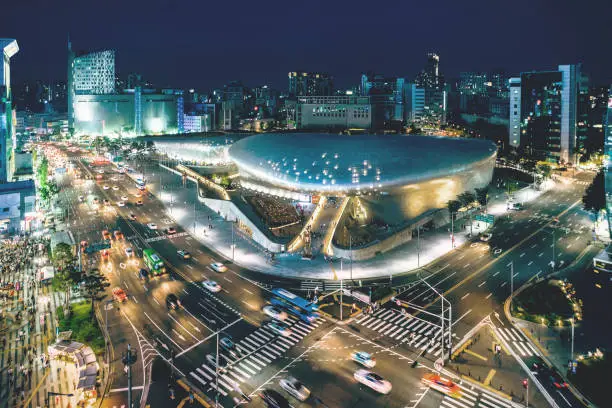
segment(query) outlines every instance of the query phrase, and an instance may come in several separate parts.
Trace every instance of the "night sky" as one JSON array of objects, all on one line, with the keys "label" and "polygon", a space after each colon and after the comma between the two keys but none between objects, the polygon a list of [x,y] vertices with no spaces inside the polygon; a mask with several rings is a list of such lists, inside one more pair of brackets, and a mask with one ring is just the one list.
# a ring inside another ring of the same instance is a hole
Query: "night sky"
[{"label": "night sky", "polygon": [[124,77],[130,72],[138,72],[157,85],[204,90],[221,87],[230,80],[240,79],[249,86],[268,84],[285,90],[287,72],[294,70],[324,71],[333,74],[338,88],[358,84],[361,72],[372,70],[388,75],[406,76],[411,81],[424,64],[427,52],[435,50],[441,57],[440,70],[448,77],[456,77],[460,71],[483,71],[501,68],[510,74],[537,69],[553,69],[559,64],[582,62],[584,71],[590,74],[595,84],[612,84],[612,2],[603,0],[458,0],[420,1],[308,0],[304,1],[118,0],[6,0],[0,8],[0,37],[17,38],[21,50],[13,59],[13,81],[66,79],[66,43],[69,32],[75,50],[116,49],[117,72]]}]

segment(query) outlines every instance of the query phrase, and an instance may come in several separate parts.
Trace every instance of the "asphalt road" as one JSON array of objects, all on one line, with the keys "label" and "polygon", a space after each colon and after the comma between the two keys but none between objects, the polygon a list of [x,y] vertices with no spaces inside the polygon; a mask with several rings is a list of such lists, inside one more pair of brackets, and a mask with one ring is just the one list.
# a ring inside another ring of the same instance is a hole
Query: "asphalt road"
[{"label": "asphalt road", "polygon": [[[278,388],[278,379],[291,374],[300,379],[313,391],[313,397],[304,406],[440,406],[466,408],[482,400],[493,399],[491,407],[507,407],[499,398],[466,388],[463,402],[458,403],[422,386],[419,380],[441,354],[441,345],[431,318],[418,319],[404,316],[393,306],[386,307],[373,316],[361,316],[346,327],[333,326],[331,322],[321,320],[310,326],[293,320],[293,337],[284,339],[260,326],[265,319],[260,310],[268,298],[266,289],[249,279],[241,268],[230,264],[228,273],[218,275],[208,265],[221,259],[174,224],[163,203],[154,197],[142,196],[143,206],[135,205],[137,189],[129,177],[115,173],[111,165],[82,170],[94,177],[96,170],[105,169],[101,179],[86,187],[85,183],[61,190],[70,204],[71,224],[78,240],[101,241],[101,229],[120,229],[125,235],[125,242],[115,242],[109,260],[84,259],[106,271],[113,286],[122,286],[128,293],[130,300],[109,312],[113,343],[124,344],[127,337],[146,356],[139,369],[135,366],[136,384],[143,384],[142,376],[154,355],[169,360],[173,351],[176,370],[214,398],[218,395],[223,406],[233,406],[233,399],[244,393],[253,396],[253,407],[262,402],[255,396],[263,388]],[[501,316],[496,323],[502,331],[506,325],[500,305],[510,293],[510,262],[514,270],[514,289],[534,275],[551,269],[553,234],[556,263],[568,264],[583,250],[591,238],[590,222],[578,203],[591,174],[581,174],[578,180],[546,193],[522,210],[496,222],[491,241],[458,248],[424,268],[422,276],[449,299],[453,308],[454,343],[486,316],[496,312]],[[357,367],[347,356],[356,349],[372,352],[378,361],[375,371],[393,382],[394,390],[387,396],[380,396],[357,385],[351,375]],[[128,259],[124,251],[126,245],[132,246],[138,255],[143,248],[153,247],[169,266],[170,274],[145,282],[136,275],[143,260]],[[214,369],[206,360],[206,354],[215,354],[216,334],[232,336],[242,353],[232,359],[217,388]],[[438,307],[435,294],[421,283],[402,294],[401,300],[425,306],[434,313]],[[508,333],[508,342],[524,360],[535,354],[516,333]],[[108,212],[102,208],[96,213],[87,197],[84,203],[78,203],[78,195],[87,196],[89,192],[113,204]],[[164,301],[170,292],[182,298],[184,309],[168,310]],[[202,287],[201,281],[214,278],[224,289],[212,295]],[[557,397],[560,406],[577,406],[572,394],[562,389]],[[192,255],[191,260],[181,260],[176,249],[187,249]],[[112,387],[120,391],[126,380],[118,374]],[[162,230],[172,225],[179,231],[174,237],[163,234]],[[123,196],[129,197],[125,208],[115,205]],[[412,369],[412,363],[417,357],[424,366]],[[160,228],[153,231],[146,226],[152,221]],[[175,188],[182,188],[177,176]],[[293,399],[292,406],[301,406]]]}]

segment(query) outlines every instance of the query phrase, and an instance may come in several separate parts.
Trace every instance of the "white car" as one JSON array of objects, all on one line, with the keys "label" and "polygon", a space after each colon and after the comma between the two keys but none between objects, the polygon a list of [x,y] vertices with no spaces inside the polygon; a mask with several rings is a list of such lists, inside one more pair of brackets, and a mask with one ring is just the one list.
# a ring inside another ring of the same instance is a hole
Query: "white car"
[{"label": "white car", "polygon": [[490,233],[484,233],[480,235],[480,240],[484,242],[488,242],[492,238],[492,234]]},{"label": "white car", "polygon": [[222,273],[226,272],[228,269],[223,263],[215,262],[216,263],[211,263],[210,266],[213,270],[217,272]]},{"label": "white car", "polygon": [[153,223],[148,223],[147,226],[150,230],[156,230],[158,229],[157,224]]},{"label": "white car", "polygon": [[116,186],[114,186],[111,188],[115,191],[118,191],[119,189],[119,187],[115,185]]},{"label": "white car", "polygon": [[365,352],[358,351],[358,352],[351,353],[351,359],[367,368],[372,368],[376,365],[376,361],[375,360],[369,353]]},{"label": "white car", "polygon": [[127,247],[126,246],[125,251],[126,256],[130,257],[133,256],[134,253],[132,248],[131,247]]},{"label": "white car", "polygon": [[281,309],[275,306],[269,305],[268,305],[263,308],[263,313],[272,318],[280,321],[284,321],[287,317],[287,313]]},{"label": "white car", "polygon": [[203,287],[211,292],[215,293],[221,291],[221,289],[222,289],[220,285],[214,281],[210,280],[206,280],[202,282]]},{"label": "white car", "polygon": [[270,321],[272,322],[268,322],[264,325],[271,331],[284,337],[288,337],[292,335],[292,332],[290,328],[285,323],[276,321]]},{"label": "white car", "polygon": [[127,196],[123,195],[122,197],[121,195],[121,200],[124,201],[124,202],[129,200],[129,198]]},{"label": "white car", "polygon": [[104,174],[104,170],[103,169],[99,169],[97,172],[100,174]]},{"label": "white car", "polygon": [[310,390],[306,388],[303,384],[296,379],[292,377],[287,377],[289,378],[279,380],[279,386],[292,396],[299,400],[299,401],[303,401],[307,400],[310,395]]},{"label": "white car", "polygon": [[125,202],[121,201],[119,201],[118,203],[117,201],[117,206],[122,207],[126,206],[125,205]]},{"label": "white car", "polygon": [[109,188],[109,186],[108,185],[104,185],[103,188],[104,190],[108,190]]},{"label": "white car", "polygon": [[364,369],[360,369],[354,373],[354,377],[357,381],[382,394],[387,394],[391,391],[392,387],[391,383],[380,376],[370,371]]}]

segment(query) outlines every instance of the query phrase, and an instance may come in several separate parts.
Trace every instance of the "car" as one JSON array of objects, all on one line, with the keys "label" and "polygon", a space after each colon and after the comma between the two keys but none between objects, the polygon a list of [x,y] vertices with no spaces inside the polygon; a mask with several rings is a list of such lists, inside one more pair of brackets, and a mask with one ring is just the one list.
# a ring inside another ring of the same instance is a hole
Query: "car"
[{"label": "car", "polygon": [[522,210],[524,207],[522,203],[512,203],[510,204],[509,205],[509,209],[517,211]]},{"label": "car", "polygon": [[147,278],[149,274],[149,273],[146,269],[142,268],[141,268],[138,273],[138,278],[142,280]]},{"label": "car", "polygon": [[104,205],[109,205],[110,203],[111,202],[107,199],[104,199],[103,202]]},{"label": "car", "polygon": [[263,313],[272,318],[280,321],[284,321],[287,317],[287,313],[281,309],[275,306],[269,305],[263,307]]},{"label": "car", "polygon": [[108,185],[104,185],[103,188],[105,190],[109,190],[110,187]]},{"label": "car", "polygon": [[140,191],[136,191],[134,194],[134,196],[140,198],[142,195]]},{"label": "car", "polygon": [[113,181],[117,181],[118,179],[118,177],[116,176],[112,176],[111,179]]},{"label": "car", "polygon": [[148,223],[147,226],[150,230],[156,230],[158,229],[157,224],[150,222],[152,223]]},{"label": "car", "polygon": [[84,196],[79,196],[79,199],[78,197],[79,202],[82,202],[80,203],[84,202]]},{"label": "car", "polygon": [[238,358],[240,353],[238,349],[231,338],[227,336],[220,339],[219,344],[223,350],[224,350],[233,357]]},{"label": "car", "polygon": [[130,219],[135,221],[137,218],[135,214],[134,213],[130,213],[129,216]]},{"label": "car", "polygon": [[392,387],[391,383],[382,377],[375,373],[364,369],[359,369],[354,374],[354,378],[360,383],[367,386],[372,389],[382,394],[387,394],[391,391]]},{"label": "car", "polygon": [[132,248],[130,247],[126,247],[125,250],[124,250],[127,257],[132,257],[134,254],[134,252]]},{"label": "car", "polygon": [[184,250],[178,250],[177,253],[182,259],[189,259],[191,258],[191,254],[188,251]]},{"label": "car", "polygon": [[223,263],[215,262],[213,263],[211,263],[210,266],[213,270],[217,272],[222,273],[226,272],[228,269]]},{"label": "car", "polygon": [[[225,371],[225,367],[229,364],[229,360],[223,354],[219,354],[218,362],[219,364],[219,370],[221,371]],[[207,354],[205,358],[208,363],[214,368],[216,368],[217,364],[217,359],[215,354]]]},{"label": "car", "polygon": [[99,198],[97,197],[93,197],[92,201],[94,202],[92,203],[99,203]]},{"label": "car", "polygon": [[292,335],[292,332],[288,325],[282,322],[276,321],[270,321],[265,324],[265,325],[268,329],[275,333],[284,337],[288,337]]},{"label": "car", "polygon": [[113,233],[116,240],[120,240],[124,239],[124,234],[119,230],[115,230],[114,233]]},{"label": "car", "polygon": [[182,307],[182,304],[179,298],[174,294],[168,294],[166,298],[166,305],[168,309],[177,309]]},{"label": "car", "polygon": [[453,398],[461,398],[461,389],[458,385],[447,379],[443,378],[438,374],[432,373],[428,373],[422,378],[422,382],[426,385],[449,396]]},{"label": "car", "polygon": [[121,195],[121,200],[125,202],[126,202],[130,199],[125,195],[123,195],[122,197]]},{"label": "car", "polygon": [[123,302],[127,300],[127,295],[125,291],[121,288],[120,287],[116,287],[112,289],[113,298],[118,302]]},{"label": "car", "polygon": [[288,408],[290,407],[289,403],[286,398],[285,398],[278,392],[272,389],[264,389],[258,394],[266,404],[267,408]]},{"label": "car", "polygon": [[101,255],[102,259],[107,260],[109,257],[109,253],[108,249],[105,249],[101,251]]},{"label": "car", "polygon": [[220,291],[221,291],[221,286],[217,283],[214,281],[210,280],[206,280],[202,282],[203,287],[211,292],[216,293]]},{"label": "car", "polygon": [[279,382],[279,386],[292,396],[300,401],[306,401],[310,395],[310,390],[307,388],[299,381],[293,377],[288,377],[285,379],[281,379]]},{"label": "car", "polygon": [[83,251],[88,245],[88,241],[87,240],[83,240],[80,242],[80,246]]},{"label": "car", "polygon": [[112,190],[117,191],[119,190],[119,187],[115,185],[115,186],[112,187]]},{"label": "car", "polygon": [[479,238],[481,242],[488,242],[492,238],[492,234],[490,233],[482,233]]},{"label": "car", "polygon": [[167,234],[165,235],[172,235],[176,234],[177,231],[176,230],[174,227],[169,227],[171,228],[167,228],[164,232]]},{"label": "car", "polygon": [[111,240],[111,236],[108,230],[103,230],[102,233],[103,240]]},{"label": "car", "polygon": [[100,174],[104,174],[104,170],[103,169],[99,169],[97,172]]},{"label": "car", "polygon": [[365,352],[357,351],[359,352],[355,352],[351,353],[351,359],[367,368],[371,368],[375,367],[376,363],[376,360],[369,353]]},{"label": "car", "polygon": [[560,376],[558,372],[554,371],[552,371],[550,375],[550,379],[553,384],[556,388],[567,388],[568,386],[567,382]]},{"label": "car", "polygon": [[142,206],[143,204],[142,200],[137,200],[135,204],[138,206]]},{"label": "car", "polygon": [[123,207],[125,206],[125,202],[121,201],[118,201],[117,204],[118,207]]}]

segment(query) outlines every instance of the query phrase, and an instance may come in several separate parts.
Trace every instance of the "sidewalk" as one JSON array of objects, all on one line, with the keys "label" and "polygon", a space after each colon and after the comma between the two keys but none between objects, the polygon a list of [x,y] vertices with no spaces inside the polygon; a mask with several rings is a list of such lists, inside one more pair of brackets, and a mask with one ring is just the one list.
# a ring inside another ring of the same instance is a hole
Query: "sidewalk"
[{"label": "sidewalk", "polygon": [[[291,278],[302,278],[327,280],[348,279],[382,278],[417,269],[418,265],[423,266],[451,251],[452,247],[449,232],[450,225],[435,231],[421,234],[420,243],[420,258],[417,262],[417,240],[413,240],[390,251],[385,252],[384,256],[353,263],[351,276],[348,260],[341,273],[339,260],[332,264],[325,261],[321,255],[311,260],[302,260],[301,254],[278,254],[275,261],[270,263],[264,249],[235,229],[235,251],[232,251],[232,226],[207,207],[199,203],[194,206],[197,201],[196,185],[188,180],[186,187],[182,186],[181,177],[158,166],[149,179],[148,188],[167,206],[167,214],[204,244],[229,260],[234,252],[234,262],[243,267],[269,274]],[[530,186],[514,193],[514,202],[527,202],[535,199],[553,186],[551,181],[544,190],[535,191]],[[505,194],[499,193],[490,200],[488,213],[497,216],[507,213]],[[462,220],[466,225],[464,229],[455,231],[455,247],[459,247],[469,240],[468,235],[470,231],[468,220]],[[208,224],[213,224],[213,229],[208,229]],[[164,188],[159,190],[160,181]]]}]

